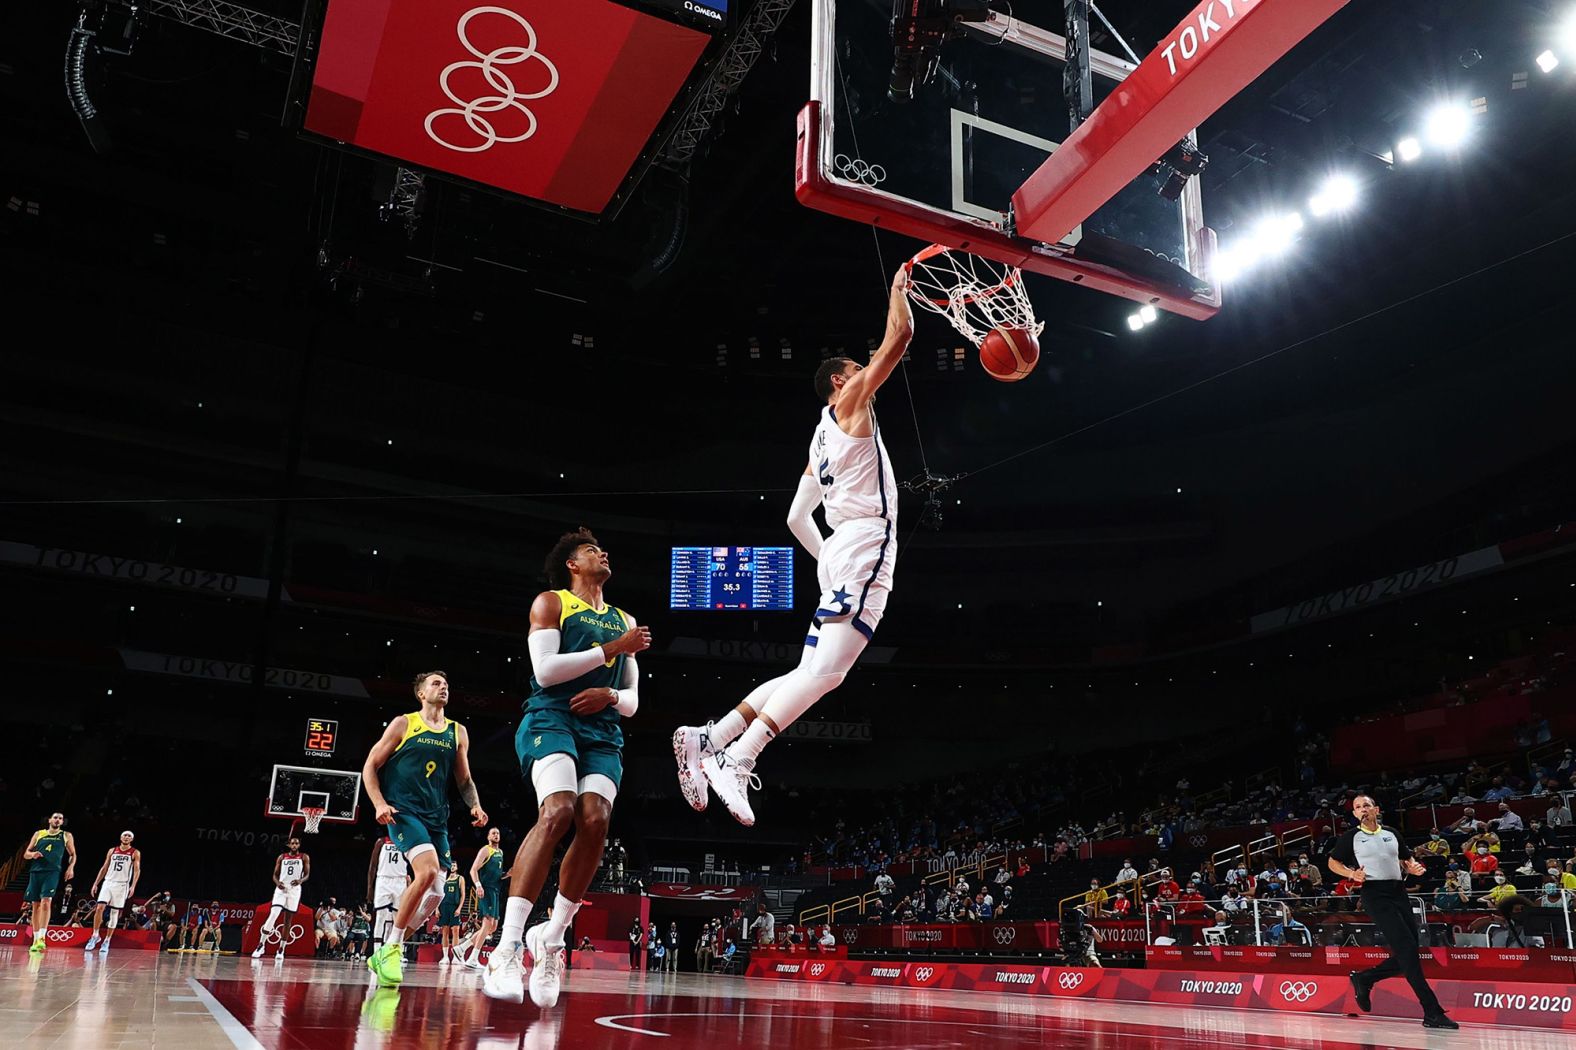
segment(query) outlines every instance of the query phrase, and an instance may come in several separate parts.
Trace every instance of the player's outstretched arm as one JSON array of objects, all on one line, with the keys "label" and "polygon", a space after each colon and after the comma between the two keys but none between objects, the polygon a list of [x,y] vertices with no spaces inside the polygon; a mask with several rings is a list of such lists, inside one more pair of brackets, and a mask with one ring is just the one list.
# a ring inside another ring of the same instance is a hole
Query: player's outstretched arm
[{"label": "player's outstretched arm", "polygon": [[479,801],[478,790],[474,782],[468,760],[469,739],[466,727],[459,725],[457,735],[457,746],[454,767],[454,773],[458,792],[470,812],[473,826],[484,828],[489,820]]},{"label": "player's outstretched arm", "polygon": [[397,810],[388,804],[382,793],[377,773],[396,750],[408,727],[408,718],[403,714],[391,720],[385,731],[369,752],[362,771],[363,787],[374,807],[377,822],[386,825],[391,823]]},{"label": "player's outstretched arm", "polygon": [[845,418],[864,408],[900,362],[913,335],[914,325],[908,298],[910,278],[906,267],[899,267],[891,285],[885,332],[882,342],[872,356],[868,365],[847,380],[839,398],[839,408],[846,406],[845,412],[838,418]]},{"label": "player's outstretched arm", "polygon": [[798,480],[796,492],[787,516],[787,525],[790,531],[812,557],[818,561],[824,539],[813,517],[814,509],[821,504],[823,496],[820,484],[811,466],[807,465],[805,470]]}]

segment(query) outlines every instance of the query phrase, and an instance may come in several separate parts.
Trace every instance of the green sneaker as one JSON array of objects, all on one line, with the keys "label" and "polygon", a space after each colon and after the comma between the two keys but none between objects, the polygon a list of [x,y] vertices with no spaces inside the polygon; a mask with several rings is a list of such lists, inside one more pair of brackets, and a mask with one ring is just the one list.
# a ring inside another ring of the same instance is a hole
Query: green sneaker
[{"label": "green sneaker", "polygon": [[44,937],[38,936],[33,942],[29,949],[30,953],[41,953],[45,951],[47,946]]},{"label": "green sneaker", "polygon": [[384,987],[394,987],[403,982],[403,959],[401,946],[384,944],[380,946],[367,960],[367,966],[377,977],[380,985]]}]

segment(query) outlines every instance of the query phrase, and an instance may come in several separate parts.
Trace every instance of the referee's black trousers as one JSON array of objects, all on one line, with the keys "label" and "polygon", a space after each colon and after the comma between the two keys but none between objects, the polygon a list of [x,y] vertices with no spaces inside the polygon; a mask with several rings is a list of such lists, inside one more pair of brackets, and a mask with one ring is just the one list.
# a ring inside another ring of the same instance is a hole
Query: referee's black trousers
[{"label": "referee's black trousers", "polygon": [[1411,904],[1399,881],[1366,881],[1361,888],[1361,899],[1364,911],[1370,916],[1383,935],[1390,954],[1389,958],[1377,966],[1357,973],[1356,978],[1370,986],[1384,979],[1400,975],[1408,981],[1427,1016],[1441,1014],[1443,1010],[1423,974],[1419,954],[1419,941]]}]

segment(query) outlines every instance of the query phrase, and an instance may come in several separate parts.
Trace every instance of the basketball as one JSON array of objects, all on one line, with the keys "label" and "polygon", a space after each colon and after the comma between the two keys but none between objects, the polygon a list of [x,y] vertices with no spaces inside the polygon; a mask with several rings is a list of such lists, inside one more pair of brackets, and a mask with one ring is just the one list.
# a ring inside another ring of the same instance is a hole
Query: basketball
[{"label": "basketball", "polygon": [[1039,347],[1034,330],[1023,328],[995,328],[981,342],[979,358],[984,369],[995,379],[1002,382],[1015,382],[1025,377],[1034,369],[1039,357]]}]

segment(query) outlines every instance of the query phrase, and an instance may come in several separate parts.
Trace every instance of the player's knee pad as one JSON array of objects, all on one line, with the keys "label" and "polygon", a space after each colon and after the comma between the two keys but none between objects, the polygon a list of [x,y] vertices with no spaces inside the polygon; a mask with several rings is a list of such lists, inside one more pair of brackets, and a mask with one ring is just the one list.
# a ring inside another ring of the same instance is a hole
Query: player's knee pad
[{"label": "player's knee pad", "polygon": [[120,915],[120,909],[110,908],[108,911],[107,925],[109,929],[113,930],[117,928]]}]

